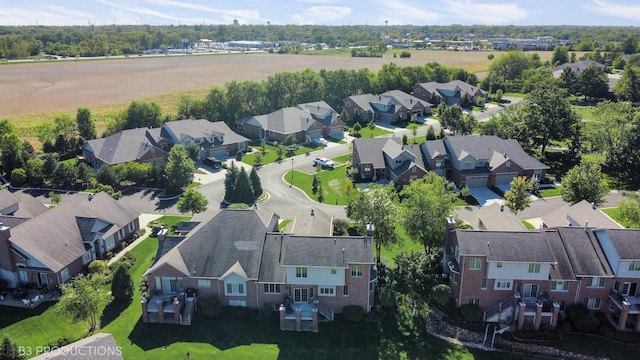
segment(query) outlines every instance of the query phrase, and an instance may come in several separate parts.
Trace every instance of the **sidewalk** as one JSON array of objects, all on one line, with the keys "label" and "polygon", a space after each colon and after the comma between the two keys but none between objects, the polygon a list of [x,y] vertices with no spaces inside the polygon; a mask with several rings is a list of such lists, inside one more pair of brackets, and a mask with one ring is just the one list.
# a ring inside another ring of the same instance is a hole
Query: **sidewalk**
[{"label": "sidewalk", "polygon": [[118,253],[111,259],[108,261],[108,265],[110,265],[118,260],[125,254],[146,239],[151,233],[151,229],[147,228],[147,225],[151,222],[161,217],[163,215],[155,214],[142,214],[139,216],[140,230],[145,229],[145,233],[137,239],[130,244],[124,249]]}]

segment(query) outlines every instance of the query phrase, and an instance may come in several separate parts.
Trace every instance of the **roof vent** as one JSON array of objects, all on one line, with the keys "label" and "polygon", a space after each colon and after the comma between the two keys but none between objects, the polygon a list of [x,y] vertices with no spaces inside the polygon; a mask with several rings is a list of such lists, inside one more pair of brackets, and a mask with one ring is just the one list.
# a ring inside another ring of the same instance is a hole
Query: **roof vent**
[{"label": "roof vent", "polygon": [[592,209],[594,209],[595,211],[596,207],[596,203],[594,202],[591,203]]},{"label": "roof vent", "polygon": [[585,226],[584,227],[586,233],[588,230],[589,222],[587,219],[585,222]]},{"label": "roof vent", "polygon": [[90,201],[94,198],[94,194],[92,193],[88,195],[88,200]]},{"label": "roof vent", "polygon": [[503,212],[504,210],[504,204],[501,204],[500,207],[500,211]]},{"label": "roof vent", "polygon": [[505,153],[507,152],[503,153],[503,157],[506,158],[507,158],[507,153]]}]

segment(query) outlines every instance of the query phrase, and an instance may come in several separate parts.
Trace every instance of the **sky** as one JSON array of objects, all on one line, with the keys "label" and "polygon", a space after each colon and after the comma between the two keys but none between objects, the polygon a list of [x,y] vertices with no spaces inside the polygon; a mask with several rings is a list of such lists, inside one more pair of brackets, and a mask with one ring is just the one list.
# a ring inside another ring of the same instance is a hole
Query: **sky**
[{"label": "sky", "polygon": [[141,24],[158,25],[231,24],[235,18],[242,25],[250,24],[341,25],[449,25],[453,24],[474,25],[579,25],[602,26],[640,26],[640,1],[636,0],[53,0],[3,0],[0,9],[0,25],[102,25],[119,24],[134,25]]}]

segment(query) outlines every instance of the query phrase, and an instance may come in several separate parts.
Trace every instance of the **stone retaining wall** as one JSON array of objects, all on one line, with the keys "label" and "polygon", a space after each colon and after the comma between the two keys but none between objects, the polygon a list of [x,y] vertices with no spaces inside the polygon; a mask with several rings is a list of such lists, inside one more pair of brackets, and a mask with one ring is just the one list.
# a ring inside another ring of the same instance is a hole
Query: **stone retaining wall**
[{"label": "stone retaining wall", "polygon": [[442,316],[430,310],[426,317],[426,331],[433,336],[452,343],[460,344],[467,347],[482,349],[488,351],[501,351],[553,358],[584,360],[601,360],[606,358],[602,358],[569,352],[550,347],[532,344],[517,343],[496,337],[493,349],[488,349],[483,346],[484,335],[448,324],[442,320]]}]

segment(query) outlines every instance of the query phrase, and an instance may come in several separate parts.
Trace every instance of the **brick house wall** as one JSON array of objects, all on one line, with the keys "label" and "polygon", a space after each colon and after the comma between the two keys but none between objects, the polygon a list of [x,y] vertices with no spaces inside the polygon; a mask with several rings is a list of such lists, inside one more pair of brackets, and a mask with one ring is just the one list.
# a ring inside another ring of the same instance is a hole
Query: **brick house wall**
[{"label": "brick house wall", "polygon": [[[396,185],[403,186],[408,185],[411,180],[415,179],[419,179],[427,175],[427,171],[424,170],[416,166],[412,166],[414,167],[408,169],[405,173],[401,174],[396,180]],[[417,169],[414,173],[412,169]]]}]

